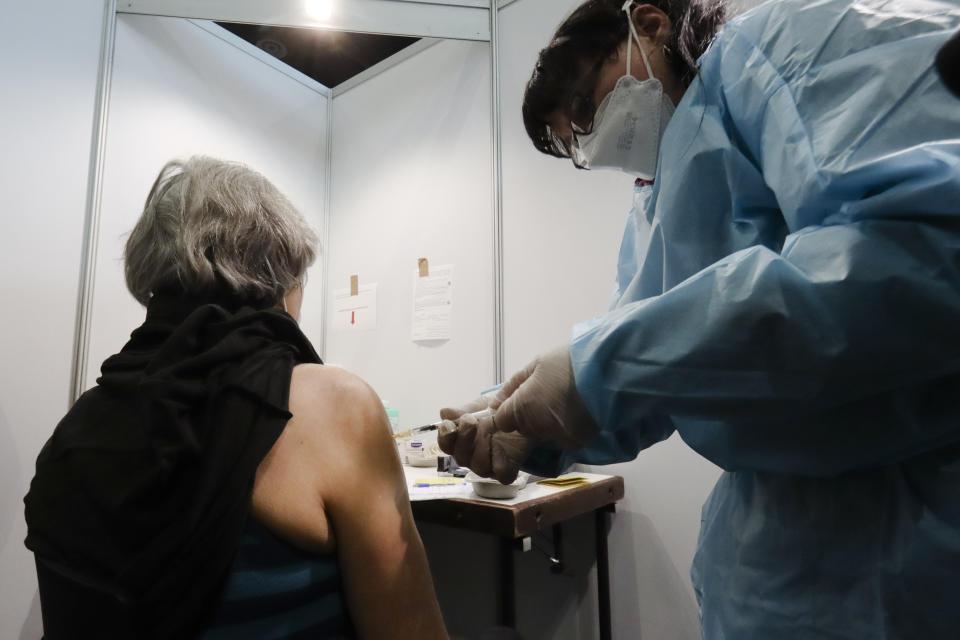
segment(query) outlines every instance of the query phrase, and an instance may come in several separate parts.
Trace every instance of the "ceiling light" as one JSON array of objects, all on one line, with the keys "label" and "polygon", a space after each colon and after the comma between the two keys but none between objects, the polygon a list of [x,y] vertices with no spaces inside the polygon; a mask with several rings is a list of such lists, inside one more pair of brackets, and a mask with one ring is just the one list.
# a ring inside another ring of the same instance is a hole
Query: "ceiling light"
[{"label": "ceiling light", "polygon": [[308,16],[313,19],[319,21],[326,21],[331,18],[333,11],[333,0],[306,0],[305,5],[305,9]]}]

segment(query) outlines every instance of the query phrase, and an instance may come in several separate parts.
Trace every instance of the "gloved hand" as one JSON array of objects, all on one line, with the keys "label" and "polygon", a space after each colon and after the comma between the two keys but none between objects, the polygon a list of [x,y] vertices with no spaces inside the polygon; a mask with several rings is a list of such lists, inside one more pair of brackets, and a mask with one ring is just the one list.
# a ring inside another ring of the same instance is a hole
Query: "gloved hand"
[{"label": "gloved hand", "polygon": [[[443,409],[440,416],[445,417],[438,430],[438,441],[441,449],[453,456],[459,465],[467,467],[476,474],[486,477],[492,477],[507,485],[517,478],[520,466],[536,444],[535,440],[517,432],[505,433],[497,430],[492,416],[485,416],[479,419],[468,412],[483,408],[467,409],[475,403],[461,409]],[[450,419],[454,417],[456,422]]]},{"label": "gloved hand", "polygon": [[[503,483],[515,478],[520,465],[538,441],[549,441],[568,449],[579,449],[593,438],[598,429],[576,390],[568,348],[564,346],[540,356],[512,376],[489,402],[479,399],[460,409],[442,409],[441,416],[444,420],[439,429],[439,444],[442,449],[456,458],[458,464],[466,466],[479,475],[491,475]],[[494,410],[494,414],[478,419],[466,414],[483,409],[487,406]]]}]

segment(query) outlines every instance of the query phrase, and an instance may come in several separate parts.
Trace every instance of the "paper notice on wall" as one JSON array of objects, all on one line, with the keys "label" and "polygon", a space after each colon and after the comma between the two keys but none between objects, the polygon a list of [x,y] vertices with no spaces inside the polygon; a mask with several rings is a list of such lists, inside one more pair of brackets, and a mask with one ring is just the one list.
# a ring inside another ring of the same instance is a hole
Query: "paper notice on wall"
[{"label": "paper notice on wall", "polygon": [[451,336],[452,314],[452,279],[453,265],[431,265],[428,276],[421,277],[419,269],[413,270],[414,285],[413,298],[412,341],[450,340]]},{"label": "paper notice on wall", "polygon": [[356,295],[351,295],[351,288],[336,289],[333,293],[334,298],[332,323],[333,331],[338,333],[358,331],[368,331],[375,330],[377,326],[377,283],[359,285]]}]

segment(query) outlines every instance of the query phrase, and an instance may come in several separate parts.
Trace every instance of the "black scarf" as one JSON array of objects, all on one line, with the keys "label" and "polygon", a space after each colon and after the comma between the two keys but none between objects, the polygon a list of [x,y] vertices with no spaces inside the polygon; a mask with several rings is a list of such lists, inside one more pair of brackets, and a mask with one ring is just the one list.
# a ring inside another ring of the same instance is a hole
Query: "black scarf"
[{"label": "black scarf", "polygon": [[[35,476],[25,500],[28,529],[26,544],[45,568],[115,603],[139,637],[182,638],[197,634],[215,610],[246,524],[256,469],[289,420],[288,397],[292,367],[301,362],[320,363],[319,357],[291,317],[279,310],[253,308],[223,296],[211,304],[168,293],[153,296],[145,320],[121,351],[104,362],[98,386],[85,393],[62,420],[38,457]],[[110,619],[104,619],[103,637],[112,637]]]}]

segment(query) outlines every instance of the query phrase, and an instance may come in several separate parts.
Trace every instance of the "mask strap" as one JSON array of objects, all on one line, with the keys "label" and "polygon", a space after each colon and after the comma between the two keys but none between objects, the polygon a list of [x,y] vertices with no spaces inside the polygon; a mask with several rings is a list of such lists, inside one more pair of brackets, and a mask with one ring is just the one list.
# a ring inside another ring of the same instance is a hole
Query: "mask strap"
[{"label": "mask strap", "polygon": [[648,75],[648,79],[654,79],[655,77],[653,73],[646,54],[642,47],[634,24],[630,12],[630,8],[635,0],[626,0],[622,8],[627,15],[628,23],[631,35],[631,38],[628,38],[627,63],[626,73],[631,76],[631,69],[632,53],[631,49],[632,41],[636,40],[637,45],[644,63]]}]

